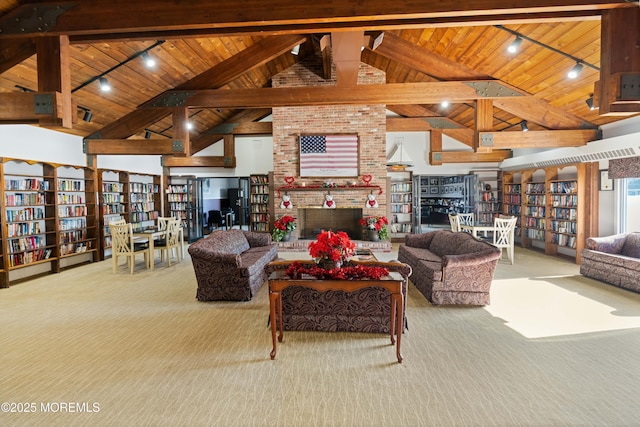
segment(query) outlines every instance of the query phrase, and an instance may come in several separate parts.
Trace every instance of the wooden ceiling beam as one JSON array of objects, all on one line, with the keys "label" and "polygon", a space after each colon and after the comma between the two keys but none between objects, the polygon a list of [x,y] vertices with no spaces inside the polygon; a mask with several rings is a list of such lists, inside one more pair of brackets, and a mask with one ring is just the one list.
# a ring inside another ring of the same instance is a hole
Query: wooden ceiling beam
[{"label": "wooden ceiling beam", "polygon": [[236,166],[235,157],[217,156],[201,156],[179,157],[163,156],[163,167],[212,167],[235,168]]},{"label": "wooden ceiling beam", "polygon": [[331,35],[331,46],[333,62],[336,68],[336,84],[340,86],[353,86],[357,84],[359,67],[364,37],[364,31],[350,31],[348,32],[333,32]]},{"label": "wooden ceiling beam", "polygon": [[0,39],[0,74],[1,74],[32,56],[36,54],[36,45],[34,39],[30,38],[21,38],[19,39]]},{"label": "wooden ceiling beam", "polygon": [[225,134],[234,134],[243,135],[248,134],[257,135],[261,134],[266,135],[272,135],[272,122],[255,122],[255,120],[259,120],[265,117],[271,113],[271,109],[254,109],[250,110],[242,110],[224,123],[213,127],[191,139],[191,143],[192,155],[202,150],[224,138]]},{"label": "wooden ceiling beam", "polygon": [[448,163],[482,163],[486,162],[490,163],[495,162],[500,162],[511,156],[511,150],[496,150],[489,152],[456,151],[430,152],[430,165],[438,165]]},{"label": "wooden ceiling beam", "polygon": [[[534,0],[518,5],[509,0],[470,0],[463,2],[448,0],[435,2],[421,1],[405,3],[400,9],[396,3],[377,1],[362,2],[355,6],[351,0],[335,0],[305,4],[304,13],[300,13],[300,3],[294,0],[278,0],[274,3],[261,0],[248,0],[241,2],[229,0],[202,0],[185,7],[183,3],[172,0],[138,0],[134,2],[114,2],[110,0],[93,0],[89,2],[63,2],[53,3],[48,0],[26,0],[0,20],[0,37],[22,37],[43,34],[44,30],[50,35],[66,34],[71,35],[200,31],[253,32],[279,31],[314,32],[326,31],[328,27],[362,29],[436,24],[444,19],[451,26],[473,22],[477,25],[496,22],[501,17],[534,16],[549,17],[569,17],[581,14],[596,14],[605,9],[635,6],[624,1],[594,0]],[[44,27],[41,23],[44,18],[48,25]]]},{"label": "wooden ceiling beam", "polygon": [[37,39],[36,43],[37,61],[37,69],[38,93],[53,92],[60,93],[60,98],[62,110],[58,112],[59,117],[52,120],[50,116],[41,118],[39,121],[40,126],[61,126],[65,128],[72,128],[73,124],[73,118],[75,111],[72,111],[69,37],[63,36],[42,37]]},{"label": "wooden ceiling beam", "polygon": [[[251,70],[262,65],[292,48],[296,44],[301,43],[305,40],[305,36],[273,36],[264,38],[235,55],[225,60],[203,73],[176,87],[180,90],[190,90],[208,88],[218,88],[225,85]],[[171,114],[171,108],[158,109],[154,111],[139,108],[97,131],[90,137],[119,139],[128,137],[135,134],[151,124]],[[165,96],[169,91],[165,91],[161,96]]]},{"label": "wooden ceiling beam", "polygon": [[[419,105],[398,105],[396,106],[388,106],[387,109],[396,113],[413,117],[396,118],[392,117],[387,118],[387,131],[391,131],[390,127],[396,131],[428,131],[434,129],[441,129],[443,134],[473,148],[474,131],[446,117],[442,117],[428,109]],[[436,121],[440,126],[434,127],[430,121]]]},{"label": "wooden ceiling beam", "polygon": [[473,147],[474,151],[489,150],[492,148],[482,145],[480,142],[480,134],[485,131],[489,131],[493,129],[493,104],[491,99],[478,99],[475,103],[474,133],[473,140]]},{"label": "wooden ceiling beam", "polygon": [[173,140],[167,139],[84,139],[84,153],[90,155],[153,155],[176,154],[176,149],[184,145]]},{"label": "wooden ceiling beam", "polygon": [[558,130],[521,132],[517,131],[501,132],[480,132],[480,139],[482,147],[492,149],[534,148],[548,148],[571,147],[583,146],[585,144],[598,138],[598,130]]},{"label": "wooden ceiling beam", "polygon": [[37,123],[41,121],[49,123],[56,123],[62,121],[64,112],[63,97],[60,92],[46,92],[42,93],[28,92],[13,92],[11,93],[0,93],[0,122],[7,123]]},{"label": "wooden ceiling beam", "polygon": [[[323,105],[380,104],[438,103],[444,96],[452,102],[465,102],[481,98],[505,97],[512,96],[519,97],[523,96],[522,92],[502,82],[490,81],[471,81],[467,82],[447,82],[403,83],[359,85],[346,91],[340,86],[302,87],[185,91],[177,90],[169,91],[164,95],[146,103],[141,107],[148,108],[166,108],[167,104],[192,108],[254,108]],[[487,94],[474,87],[490,85],[505,90],[497,90],[496,94]]]},{"label": "wooden ceiling beam", "polygon": [[[598,96],[599,114],[608,116],[637,114],[640,110],[640,59],[640,6],[632,10],[608,11],[603,11],[601,30],[601,61],[600,80],[598,86]],[[636,31],[629,31],[635,27]]]},{"label": "wooden ceiling beam", "polygon": [[[387,33],[378,37],[379,42],[373,45],[374,52],[441,80],[475,80],[481,78],[480,73],[425,49],[417,47],[413,44],[393,34]],[[516,116],[548,128],[559,129],[596,128],[595,126],[563,110],[524,92],[522,97],[495,97],[493,105]],[[433,103],[438,103],[442,100],[437,100]],[[499,80],[495,81],[502,84]]]}]

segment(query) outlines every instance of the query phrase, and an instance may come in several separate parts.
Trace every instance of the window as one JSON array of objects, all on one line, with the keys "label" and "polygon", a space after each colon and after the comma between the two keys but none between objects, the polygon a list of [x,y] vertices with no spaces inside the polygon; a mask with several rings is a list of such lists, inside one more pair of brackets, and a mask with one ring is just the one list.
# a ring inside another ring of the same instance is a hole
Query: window
[{"label": "window", "polygon": [[621,206],[622,232],[629,232],[640,231],[640,178],[628,178],[619,180],[621,182],[622,200]]}]

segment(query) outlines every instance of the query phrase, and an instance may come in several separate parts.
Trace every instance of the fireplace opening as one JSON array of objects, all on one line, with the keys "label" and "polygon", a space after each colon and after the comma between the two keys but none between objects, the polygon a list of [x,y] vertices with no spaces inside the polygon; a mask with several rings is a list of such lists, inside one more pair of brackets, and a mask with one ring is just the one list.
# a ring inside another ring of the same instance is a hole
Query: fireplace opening
[{"label": "fireplace opening", "polygon": [[362,226],[358,223],[362,216],[362,208],[338,208],[334,209],[316,208],[298,208],[298,215],[299,239],[310,239],[314,240],[319,233],[323,230],[330,230],[335,232],[342,231],[348,234],[351,239],[356,240],[362,239]]}]

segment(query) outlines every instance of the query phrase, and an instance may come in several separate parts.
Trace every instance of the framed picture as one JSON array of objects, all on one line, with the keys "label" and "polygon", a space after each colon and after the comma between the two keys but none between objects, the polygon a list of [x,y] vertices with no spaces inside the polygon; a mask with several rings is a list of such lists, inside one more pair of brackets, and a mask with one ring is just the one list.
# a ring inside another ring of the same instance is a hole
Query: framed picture
[{"label": "framed picture", "polygon": [[335,134],[333,135],[300,135],[299,140],[299,167],[300,177],[355,177],[359,176],[359,140],[357,134]]},{"label": "framed picture", "polygon": [[613,180],[608,177],[608,170],[600,170],[599,190],[602,191],[613,191],[614,189],[614,184]]},{"label": "framed picture", "polygon": [[439,194],[439,188],[437,187],[430,187],[430,194]]},{"label": "framed picture", "polygon": [[430,178],[430,185],[439,185],[439,179],[437,178]]}]

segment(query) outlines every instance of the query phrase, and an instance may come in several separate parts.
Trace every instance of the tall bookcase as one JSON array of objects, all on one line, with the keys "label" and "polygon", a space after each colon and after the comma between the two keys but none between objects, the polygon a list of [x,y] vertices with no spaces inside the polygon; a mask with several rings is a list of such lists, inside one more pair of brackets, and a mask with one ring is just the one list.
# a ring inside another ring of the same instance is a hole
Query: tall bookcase
[{"label": "tall bookcase", "polygon": [[481,225],[493,225],[494,219],[503,213],[503,176],[501,171],[476,172],[478,181],[476,203],[476,222]]},{"label": "tall bookcase", "polygon": [[134,173],[129,173],[129,203],[130,218],[134,231],[137,231],[153,227],[158,217],[161,204],[160,199],[160,176]]},{"label": "tall bookcase", "polygon": [[390,184],[389,223],[390,238],[402,239],[405,235],[413,232],[413,181],[412,172],[408,171],[389,171]]},{"label": "tall bookcase", "polygon": [[57,221],[59,233],[59,258],[69,257],[81,253],[91,253],[93,259],[97,260],[98,240],[97,210],[96,195],[96,169],[79,167],[59,166],[57,170]]},{"label": "tall bookcase", "polygon": [[129,201],[129,176],[128,172],[122,171],[103,169],[98,170],[99,227],[100,246],[99,257],[101,260],[110,254],[112,242],[109,226],[110,222],[122,219],[129,220],[128,199]]},{"label": "tall bookcase", "polygon": [[250,230],[257,232],[271,232],[270,225],[271,216],[269,207],[270,199],[270,177],[267,173],[263,175],[250,175]]},{"label": "tall bookcase", "polygon": [[516,224],[515,237],[517,241],[520,241],[521,232],[522,202],[522,186],[520,181],[516,182],[514,180],[520,176],[514,177],[514,174],[509,174],[504,176],[503,195],[503,214],[517,217]]},{"label": "tall bookcase", "polygon": [[2,205],[1,223],[2,246],[0,251],[2,263],[0,267],[1,279],[0,286],[8,287],[11,282],[46,273],[56,273],[65,267],[96,260],[97,238],[95,183],[95,169],[88,167],[59,165],[21,159],[1,158],[0,163],[0,186]]},{"label": "tall bookcase", "polygon": [[[505,173],[504,195],[506,201],[503,208],[504,214],[520,215],[521,226],[519,232],[522,247],[542,249],[547,255],[558,255],[574,258],[577,263],[581,261],[580,254],[585,245],[587,237],[597,234],[597,214],[593,214],[598,198],[597,187],[598,163],[581,163],[565,166]],[[518,211],[517,199],[521,200],[520,211]]]},{"label": "tall bookcase", "polygon": [[169,216],[182,219],[183,227],[187,228],[187,214],[189,199],[189,191],[187,183],[187,178],[181,177],[168,177],[168,183],[166,187],[166,193],[167,201],[165,208],[166,216]]}]

